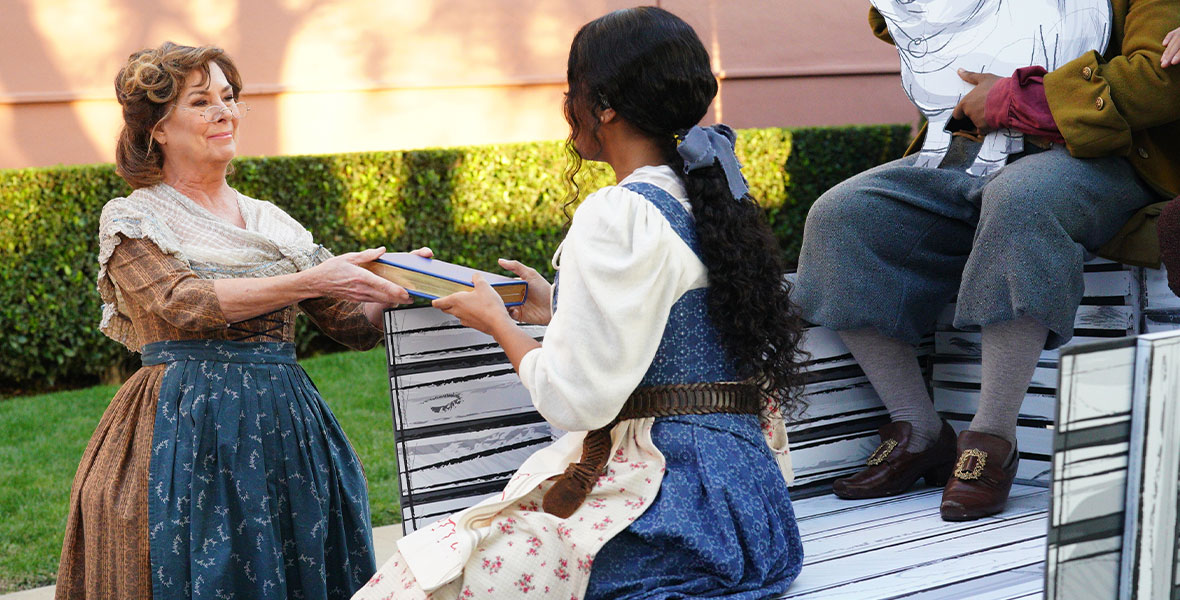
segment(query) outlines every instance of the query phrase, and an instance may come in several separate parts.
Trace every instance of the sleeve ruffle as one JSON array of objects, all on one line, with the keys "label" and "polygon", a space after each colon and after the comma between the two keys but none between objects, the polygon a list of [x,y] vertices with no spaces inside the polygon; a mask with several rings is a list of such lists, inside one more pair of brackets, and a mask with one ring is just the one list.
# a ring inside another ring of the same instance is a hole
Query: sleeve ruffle
[{"label": "sleeve ruffle", "polygon": [[120,308],[121,295],[117,285],[110,276],[107,265],[122,239],[146,239],[154,243],[164,252],[184,260],[179,244],[170,230],[156,219],[133,206],[127,197],[110,201],[103,209],[100,221],[98,262],[100,266],[97,281],[97,286],[103,305],[99,328],[104,334],[133,351],[139,351],[142,344],[130,319]]},{"label": "sleeve ruffle", "polygon": [[525,354],[518,369],[539,413],[555,426],[568,431],[592,430],[609,423],[641,380],[656,353],[671,306],[686,290],[705,285],[704,267],[655,206],[636,193],[614,185],[594,193],[578,208],[562,247],[560,277],[560,297],[541,348]]}]

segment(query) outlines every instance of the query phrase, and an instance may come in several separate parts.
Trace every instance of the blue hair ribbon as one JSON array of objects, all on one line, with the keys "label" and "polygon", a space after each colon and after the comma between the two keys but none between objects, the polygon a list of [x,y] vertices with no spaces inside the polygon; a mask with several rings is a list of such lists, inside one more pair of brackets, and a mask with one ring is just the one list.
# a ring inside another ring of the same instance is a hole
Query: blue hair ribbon
[{"label": "blue hair ribbon", "polygon": [[684,161],[684,170],[686,174],[698,169],[712,166],[715,162],[719,161],[734,199],[741,200],[748,192],[748,185],[740,171],[742,165],[738,162],[735,152],[736,134],[731,128],[723,124],[717,124],[706,128],[695,126],[689,129],[680,139],[677,150]]}]

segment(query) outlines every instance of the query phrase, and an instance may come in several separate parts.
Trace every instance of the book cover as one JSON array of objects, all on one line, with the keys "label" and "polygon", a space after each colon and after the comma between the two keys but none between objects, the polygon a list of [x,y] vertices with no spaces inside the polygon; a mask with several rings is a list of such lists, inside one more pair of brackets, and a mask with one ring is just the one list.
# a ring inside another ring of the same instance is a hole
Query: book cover
[{"label": "book cover", "polygon": [[502,298],[507,307],[523,304],[527,296],[527,283],[522,280],[435,259],[425,258],[409,252],[385,253],[373,262],[363,266],[373,272],[405,288],[410,294],[427,299],[435,299],[457,292],[473,290],[473,277],[477,272]]}]

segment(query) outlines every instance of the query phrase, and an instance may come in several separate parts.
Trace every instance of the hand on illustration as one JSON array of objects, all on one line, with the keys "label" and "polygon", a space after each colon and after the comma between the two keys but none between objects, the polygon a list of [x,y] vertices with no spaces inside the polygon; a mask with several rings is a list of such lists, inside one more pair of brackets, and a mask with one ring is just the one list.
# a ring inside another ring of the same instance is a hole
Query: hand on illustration
[{"label": "hand on illustration", "polygon": [[494,329],[505,324],[516,327],[504,305],[503,300],[479,274],[473,275],[474,290],[469,292],[459,292],[434,300],[432,306],[459,318],[461,324],[489,335],[494,335]]},{"label": "hand on illustration", "polygon": [[552,285],[534,269],[514,260],[504,259],[499,259],[499,265],[515,274],[526,282],[528,286],[528,291],[526,301],[523,305],[509,307],[508,312],[513,319],[522,322],[540,325],[547,325],[552,318],[551,305]]},{"label": "hand on illustration", "polygon": [[1168,33],[1163,39],[1163,43],[1165,47],[1161,59],[1161,66],[1165,67],[1180,64],[1180,28],[1176,28]]},{"label": "hand on illustration", "polygon": [[954,108],[952,115],[955,119],[968,118],[974,124],[981,135],[989,132],[990,128],[986,119],[986,102],[988,94],[1000,77],[992,74],[971,72],[960,68],[957,73],[963,80],[975,86],[972,90],[965,95]]}]

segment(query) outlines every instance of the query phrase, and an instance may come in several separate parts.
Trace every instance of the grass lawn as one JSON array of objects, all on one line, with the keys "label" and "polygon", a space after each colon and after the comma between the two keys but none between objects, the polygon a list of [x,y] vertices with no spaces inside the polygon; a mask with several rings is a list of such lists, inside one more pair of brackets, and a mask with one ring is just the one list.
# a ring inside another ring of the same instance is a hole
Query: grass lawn
[{"label": "grass lawn", "polygon": [[[52,584],[56,573],[73,477],[82,453],[116,387],[100,386],[93,388],[0,400],[0,544],[0,593]],[[399,522],[396,468],[384,350],[380,347],[369,352],[345,352],[301,361],[349,436],[367,471],[374,527]]]}]

